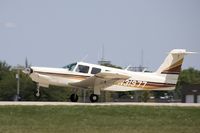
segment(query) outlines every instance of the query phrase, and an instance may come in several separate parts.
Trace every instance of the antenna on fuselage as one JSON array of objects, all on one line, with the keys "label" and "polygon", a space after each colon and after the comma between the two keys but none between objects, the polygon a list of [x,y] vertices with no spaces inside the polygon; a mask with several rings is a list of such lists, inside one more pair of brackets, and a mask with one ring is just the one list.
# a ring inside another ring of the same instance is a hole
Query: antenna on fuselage
[{"label": "antenna on fuselage", "polygon": [[100,61],[98,61],[98,64],[102,65],[106,65],[111,64],[111,61],[105,59],[105,53],[104,44],[102,44],[102,56]]},{"label": "antenna on fuselage", "polygon": [[144,63],[143,65],[144,60],[144,56],[143,49],[141,51],[141,67],[143,67]]},{"label": "antenna on fuselage", "polygon": [[102,56],[101,60],[104,61],[105,59],[104,53],[105,55],[104,50],[104,43],[102,46]]}]

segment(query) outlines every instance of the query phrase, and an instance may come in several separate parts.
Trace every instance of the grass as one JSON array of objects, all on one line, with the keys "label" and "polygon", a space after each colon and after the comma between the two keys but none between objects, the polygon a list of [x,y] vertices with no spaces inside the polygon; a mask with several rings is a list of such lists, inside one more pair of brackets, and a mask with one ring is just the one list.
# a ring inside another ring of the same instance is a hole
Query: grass
[{"label": "grass", "polygon": [[200,108],[184,107],[156,107],[134,106],[69,106],[0,106],[0,133],[57,133],[61,132],[70,133],[78,133],[76,132],[85,133],[178,133],[199,133],[200,129]]}]

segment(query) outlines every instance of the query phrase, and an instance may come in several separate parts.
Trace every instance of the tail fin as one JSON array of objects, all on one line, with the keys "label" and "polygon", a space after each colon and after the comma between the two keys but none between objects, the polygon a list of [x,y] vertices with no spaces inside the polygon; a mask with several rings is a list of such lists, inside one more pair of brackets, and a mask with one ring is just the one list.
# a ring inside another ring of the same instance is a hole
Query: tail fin
[{"label": "tail fin", "polygon": [[181,70],[182,65],[184,58],[185,55],[191,53],[195,53],[193,52],[186,52],[186,50],[184,49],[176,49],[172,50],[166,58],[163,63],[156,72],[158,74],[172,74],[179,75]]}]

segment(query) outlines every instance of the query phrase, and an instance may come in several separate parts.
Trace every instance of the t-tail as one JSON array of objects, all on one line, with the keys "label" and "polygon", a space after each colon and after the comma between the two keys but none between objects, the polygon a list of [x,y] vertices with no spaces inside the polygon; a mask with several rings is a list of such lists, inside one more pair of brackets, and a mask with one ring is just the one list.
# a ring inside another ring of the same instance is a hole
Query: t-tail
[{"label": "t-tail", "polygon": [[[195,53],[193,52],[188,52],[184,49],[175,49],[171,51],[166,58],[162,64],[156,72],[156,74],[161,76],[165,78],[165,83],[170,84],[176,84],[180,73],[181,72],[181,68],[184,60],[184,56],[188,54]],[[175,86],[174,87],[175,89]]]}]

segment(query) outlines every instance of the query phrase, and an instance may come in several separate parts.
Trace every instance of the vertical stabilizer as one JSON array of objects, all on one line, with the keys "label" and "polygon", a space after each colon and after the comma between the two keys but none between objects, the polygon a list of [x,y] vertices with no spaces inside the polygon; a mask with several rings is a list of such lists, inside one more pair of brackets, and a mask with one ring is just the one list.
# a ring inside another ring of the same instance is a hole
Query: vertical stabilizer
[{"label": "vertical stabilizer", "polygon": [[184,58],[185,55],[189,53],[193,53],[191,52],[186,52],[186,50],[184,49],[175,49],[171,51],[162,64],[156,72],[156,73],[161,74],[172,74],[179,75],[181,70],[181,68]]}]

